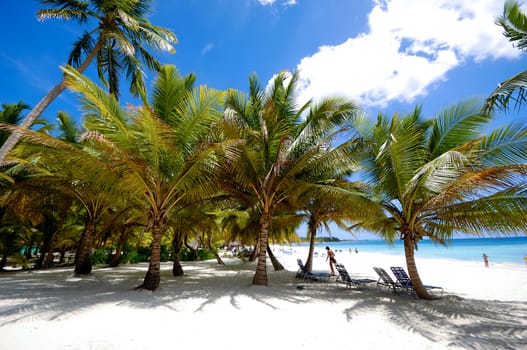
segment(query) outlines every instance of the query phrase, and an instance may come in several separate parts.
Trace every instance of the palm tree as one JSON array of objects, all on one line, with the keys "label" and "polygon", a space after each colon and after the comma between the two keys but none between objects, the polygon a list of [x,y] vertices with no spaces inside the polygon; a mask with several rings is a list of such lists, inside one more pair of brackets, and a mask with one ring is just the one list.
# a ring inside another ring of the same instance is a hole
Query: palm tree
[{"label": "palm tree", "polygon": [[[369,220],[373,217],[381,217],[382,213],[379,207],[371,203],[369,196],[371,192],[368,186],[360,181],[352,181],[341,179],[333,179],[329,178],[325,182],[325,190],[319,192],[305,193],[302,197],[304,215],[307,222],[307,236],[309,239],[309,245],[308,254],[305,265],[307,271],[312,271],[313,259],[316,239],[319,229],[324,227],[327,232],[331,232],[329,224],[334,223],[340,228],[347,231],[352,235],[352,224],[358,222],[365,220]],[[360,155],[357,153],[356,159],[360,160]]]},{"label": "palm tree", "polygon": [[[23,110],[30,109],[28,105],[20,101],[15,104],[7,104],[3,103],[2,106],[3,110],[0,113],[0,123],[4,123],[14,125],[18,125],[22,119],[22,115],[21,114]],[[4,144],[8,138],[10,134],[6,131],[0,131],[0,144]]]},{"label": "palm tree", "polygon": [[[38,20],[44,20],[49,18],[67,20],[75,20],[82,24],[87,23],[91,20],[96,24],[95,28],[86,32],[76,41],[68,59],[68,64],[75,66],[82,74],[95,58],[97,62],[97,70],[100,78],[115,96],[119,96],[119,75],[123,70],[131,81],[131,92],[144,98],[145,91],[142,62],[150,69],[159,69],[160,63],[147,51],[146,46],[167,51],[174,52],[173,44],[178,40],[172,32],[162,27],[152,25],[145,17],[150,13],[152,0],[92,0],[88,1],[74,0],[41,0],[42,5],[49,5],[53,8],[38,11]],[[66,88],[65,80],[62,80],[38,103],[24,119],[21,124],[21,128],[30,128],[43,112]],[[4,163],[7,155],[14,147],[22,135],[18,132],[14,132],[0,149],[0,164]]]},{"label": "palm tree", "polygon": [[[152,253],[147,273],[143,282],[138,288],[153,290],[158,288],[160,281],[160,259],[161,239],[167,229],[167,223],[174,211],[213,195],[218,191],[215,181],[219,165],[235,155],[234,148],[236,141],[221,143],[212,142],[207,138],[212,127],[221,120],[222,93],[202,86],[191,91],[185,99],[177,98],[175,87],[181,80],[173,66],[163,66],[154,84],[151,104],[126,110],[120,107],[117,100],[74,69],[69,68],[65,70],[68,83],[72,90],[82,93],[82,102],[86,111],[84,127],[88,130],[84,136],[92,141],[100,150],[100,154],[121,178],[121,184],[134,192],[133,198],[140,202],[145,208],[149,229],[152,235]],[[171,126],[162,120],[171,120]]]},{"label": "palm tree", "polygon": [[347,142],[335,148],[331,143],[346,130],[345,125],[358,109],[353,102],[339,98],[326,98],[316,104],[310,101],[302,106],[297,106],[295,102],[295,91],[298,73],[290,74],[283,72],[278,74],[270,88],[266,91],[262,90],[255,76],[250,77],[250,91],[248,96],[238,91],[229,91],[225,116],[230,124],[228,131],[236,138],[244,139],[245,143],[241,148],[240,158],[233,163],[225,164],[232,169],[231,177],[221,177],[225,191],[250,193],[257,203],[251,204],[259,209],[258,258],[256,270],[252,283],[256,285],[267,285],[266,253],[274,210],[289,201],[293,202],[294,197],[312,187],[311,178],[302,176],[307,169],[340,158],[339,166],[347,166]]},{"label": "palm tree", "polygon": [[407,267],[415,292],[421,298],[431,298],[421,281],[416,265],[414,253],[420,241],[427,238],[444,245],[455,235],[461,233],[474,235],[497,234],[518,234],[526,232],[527,196],[525,177],[527,173],[527,130],[526,125],[512,125],[498,128],[485,137],[482,132],[492,117],[479,113],[479,103],[465,102],[446,109],[430,120],[422,120],[420,107],[404,117],[394,115],[391,119],[380,114],[375,125],[366,125],[357,122],[357,127],[365,139],[372,142],[372,154],[368,164],[370,168],[368,179],[375,190],[374,194],[379,198],[378,202],[387,215],[383,217],[374,216],[360,223],[363,227],[383,234],[386,239],[393,240],[398,236],[403,240]]},{"label": "palm tree", "polygon": [[[484,112],[489,112],[496,107],[507,111],[512,101],[515,107],[519,107],[527,101],[527,69],[515,75],[500,83],[487,99],[484,108]],[[504,5],[503,15],[496,19],[496,24],[502,27],[504,35],[519,49],[523,52],[527,47],[527,17],[517,1],[513,0],[507,0]]]}]

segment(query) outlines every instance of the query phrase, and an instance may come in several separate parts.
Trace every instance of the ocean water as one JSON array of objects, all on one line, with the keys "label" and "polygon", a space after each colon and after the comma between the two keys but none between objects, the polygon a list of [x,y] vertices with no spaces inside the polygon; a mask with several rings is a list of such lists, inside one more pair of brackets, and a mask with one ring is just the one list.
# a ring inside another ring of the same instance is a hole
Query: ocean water
[{"label": "ocean water", "polygon": [[[424,240],[419,243],[416,253],[416,257],[431,258],[441,258],[474,261],[482,261],[482,253],[488,254],[490,262],[503,263],[514,263],[525,264],[524,258],[527,254],[527,237],[504,237],[502,238],[474,238],[452,239],[447,246],[436,244],[429,240]],[[398,240],[393,245],[381,240],[354,240],[326,243],[316,243],[316,251],[323,251],[325,246],[329,246],[336,252],[353,250],[357,249],[359,252],[371,252],[400,255],[404,255],[403,241]],[[302,243],[301,246],[308,246],[308,243]]]}]

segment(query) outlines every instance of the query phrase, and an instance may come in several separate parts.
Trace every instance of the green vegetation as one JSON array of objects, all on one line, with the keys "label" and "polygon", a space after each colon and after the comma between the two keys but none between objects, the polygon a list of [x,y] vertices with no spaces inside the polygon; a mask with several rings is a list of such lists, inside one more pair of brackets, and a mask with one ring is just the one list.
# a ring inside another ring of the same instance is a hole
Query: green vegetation
[{"label": "green vegetation", "polygon": [[[328,237],[317,237],[315,238],[315,242],[319,243],[324,242],[341,242],[341,239],[340,239],[336,237],[332,237],[326,236]],[[310,242],[310,238],[308,237],[302,237],[301,240],[301,242]]]},{"label": "green vegetation", "polygon": [[[173,261],[173,275],[183,275],[181,261],[215,259],[221,264],[217,246],[256,247],[253,251],[243,250],[244,259],[257,260],[253,284],[267,285],[267,256],[275,269],[283,268],[268,246],[301,240],[295,232],[303,222],[308,226],[306,242],[339,242],[337,237],[317,237],[318,231],[332,223],[346,230],[366,229],[389,241],[403,239],[407,266],[416,293],[422,298],[430,298],[420,279],[413,254],[424,237],[445,245],[457,232],[479,235],[494,231],[510,234],[526,233],[527,126],[515,124],[486,131],[493,118],[490,112],[496,105],[506,108],[509,98],[500,91],[485,104],[469,100],[443,110],[433,117],[423,116],[419,106],[409,114],[388,116],[381,113],[374,122],[363,115],[355,102],[338,96],[320,97],[301,106],[295,100],[299,73],[279,72],[269,88],[263,89],[255,74],[249,78],[249,93],[235,90],[219,91],[204,85],[195,86],[195,75],[181,76],[175,67],[159,63],[138,44],[145,39],[155,48],[172,48],[173,34],[144,20],[151,1],[108,0],[103,7],[91,8],[96,2],[46,0],[41,3],[63,8],[41,11],[43,17],[94,16],[109,19],[94,32],[99,36],[77,42],[64,73],[64,81],[44,101],[40,111],[66,87],[80,96],[81,126],[76,126],[71,117],[61,113],[57,116],[59,136],[52,136],[43,130],[28,130],[38,112],[32,111],[20,128],[8,125],[18,123],[26,106],[3,104],[3,141],[9,132],[22,139],[13,150],[6,140],[7,157],[0,171],[0,269],[5,269],[8,259],[23,267],[47,268],[57,264],[75,263],[74,272],[81,276],[92,272],[92,265],[148,262],[148,270],[139,288],[155,290],[160,286],[160,262]],[[135,49],[145,64],[158,72],[149,92],[145,89],[139,60],[133,55],[121,55],[120,65],[113,66],[96,52],[120,48]],[[132,76],[132,90],[142,97],[142,105],[124,107],[119,100],[119,73],[110,67],[126,68]],[[509,24],[526,22],[517,4],[507,1],[503,18],[498,20],[513,41],[524,40],[526,35]],[[81,73],[97,55],[102,86]],[[119,13],[132,14],[149,34],[136,37],[138,27],[126,28],[130,22],[119,18]],[[524,80],[509,84],[509,92],[519,88],[519,102],[523,102]],[[311,269],[312,248],[305,266]],[[118,33],[123,40],[113,41]]]}]

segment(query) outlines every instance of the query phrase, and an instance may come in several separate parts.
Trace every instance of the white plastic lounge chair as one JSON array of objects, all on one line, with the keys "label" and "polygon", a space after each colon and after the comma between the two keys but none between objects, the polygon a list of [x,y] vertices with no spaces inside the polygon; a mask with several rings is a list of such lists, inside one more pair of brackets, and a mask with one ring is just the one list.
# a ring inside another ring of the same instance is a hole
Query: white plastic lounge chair
[{"label": "white plastic lounge chair", "polygon": [[342,283],[347,285],[347,287],[358,286],[362,286],[366,285],[370,283],[375,283],[376,281],[372,279],[366,278],[362,278],[358,279],[356,278],[352,278],[347,271],[343,264],[339,263],[338,263],[334,265],[339,273],[339,274],[336,281],[338,283]]},{"label": "white plastic lounge chair", "polygon": [[[399,267],[392,267],[389,269],[391,269],[399,284],[407,291],[413,292],[413,289],[412,284],[410,278],[404,269],[405,268]],[[443,292],[443,288],[438,286],[424,285],[424,287],[428,290],[440,290],[441,296],[442,298]]]}]

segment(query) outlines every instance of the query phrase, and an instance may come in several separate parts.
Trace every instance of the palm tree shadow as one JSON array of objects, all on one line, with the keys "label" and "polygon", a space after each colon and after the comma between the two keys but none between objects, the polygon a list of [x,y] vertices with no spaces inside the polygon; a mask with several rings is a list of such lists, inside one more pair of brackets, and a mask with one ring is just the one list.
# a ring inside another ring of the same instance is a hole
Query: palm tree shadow
[{"label": "palm tree shadow", "polygon": [[522,303],[494,301],[468,300],[446,295],[442,300],[426,301],[372,288],[350,289],[330,283],[320,283],[298,280],[292,271],[269,272],[270,287],[252,286],[251,281],[254,274],[254,264],[244,264],[240,266],[217,266],[211,262],[198,262],[185,266],[186,275],[178,277],[171,276],[171,264],[163,264],[160,288],[154,292],[134,289],[142,280],[148,265],[131,265],[108,269],[95,269],[91,276],[75,277],[71,269],[56,269],[38,272],[25,272],[0,276],[0,327],[30,319],[57,320],[70,318],[88,309],[103,305],[125,306],[137,309],[165,308],[177,312],[183,311],[200,313],[218,303],[226,303],[236,310],[243,310],[248,301],[253,305],[255,301],[264,308],[279,310],[287,303],[301,305],[322,300],[332,300],[343,305],[342,313],[350,323],[356,315],[377,312],[401,329],[419,334],[431,341],[447,341],[450,346],[468,349],[521,349],[527,337],[527,306]]},{"label": "palm tree shadow", "polygon": [[[146,290],[135,290],[136,286],[141,283],[147,268],[145,264],[128,265],[115,268],[96,268],[89,276],[74,276],[71,268],[52,269],[43,271],[34,271],[5,275],[0,280],[0,300],[4,300],[4,305],[0,307],[0,326],[31,319],[57,320],[72,317],[88,309],[101,305],[127,306],[138,309],[150,309],[162,307],[175,311],[181,311],[190,304],[195,306],[194,312],[201,312],[207,307],[215,304],[225,298],[229,298],[230,305],[236,309],[243,309],[243,299],[250,299],[272,309],[278,309],[278,302],[302,303],[307,300],[298,293],[293,272],[285,271],[281,272],[290,282],[282,283],[277,287],[259,287],[251,285],[251,279],[254,273],[254,264],[247,264],[243,266],[215,266],[211,261],[189,264],[185,276],[175,277],[171,275],[171,264],[165,264],[161,274],[160,288],[154,292]],[[322,297],[324,290],[313,293]],[[269,280],[273,280],[271,271]]]},{"label": "palm tree shadow", "polygon": [[431,301],[414,299],[406,295],[394,295],[374,293],[364,293],[353,307],[345,309],[344,313],[350,322],[354,315],[374,310],[387,316],[390,321],[402,329],[417,333],[433,342],[448,340],[450,346],[466,349],[518,349],[524,347],[527,336],[527,308],[524,303],[516,302],[486,301],[481,300],[465,299],[450,295],[438,300]]}]

